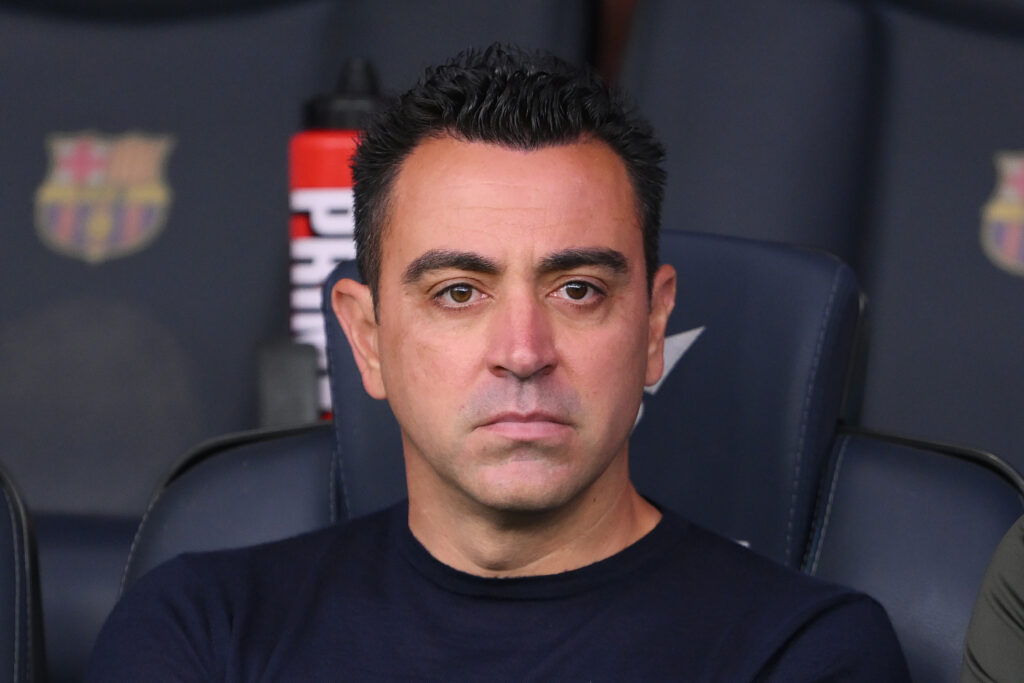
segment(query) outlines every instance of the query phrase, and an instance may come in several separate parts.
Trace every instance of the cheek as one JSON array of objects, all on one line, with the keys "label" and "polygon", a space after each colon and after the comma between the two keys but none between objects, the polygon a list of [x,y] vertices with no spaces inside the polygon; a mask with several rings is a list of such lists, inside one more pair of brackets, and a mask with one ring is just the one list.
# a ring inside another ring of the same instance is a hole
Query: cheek
[{"label": "cheek", "polygon": [[[586,334],[566,340],[561,353],[563,362],[575,377],[578,390],[589,401],[607,404],[610,411],[621,408],[622,404],[633,404],[641,396],[646,373],[647,333],[646,322],[634,319],[621,321],[617,324],[591,330]],[[625,387],[635,387],[636,391],[627,391]]]},{"label": "cheek", "polygon": [[392,327],[402,332],[394,334],[383,333],[381,340],[382,373],[389,397],[404,395],[428,404],[435,401],[424,401],[424,397],[439,397],[451,392],[449,387],[458,386],[459,378],[464,374],[468,356],[464,339],[446,337],[435,330],[427,330],[415,325],[401,324]]}]

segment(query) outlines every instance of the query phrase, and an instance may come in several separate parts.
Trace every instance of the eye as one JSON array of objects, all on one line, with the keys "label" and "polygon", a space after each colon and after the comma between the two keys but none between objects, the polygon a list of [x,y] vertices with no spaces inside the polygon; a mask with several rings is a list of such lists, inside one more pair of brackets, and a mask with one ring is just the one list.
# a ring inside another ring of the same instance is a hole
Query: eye
[{"label": "eye", "polygon": [[574,280],[565,283],[556,290],[556,294],[561,297],[576,302],[584,303],[595,299],[605,293],[596,286],[586,281]]},{"label": "eye", "polygon": [[456,283],[443,288],[433,296],[440,305],[454,308],[469,305],[480,299],[483,295],[480,291],[471,285],[464,283]]}]

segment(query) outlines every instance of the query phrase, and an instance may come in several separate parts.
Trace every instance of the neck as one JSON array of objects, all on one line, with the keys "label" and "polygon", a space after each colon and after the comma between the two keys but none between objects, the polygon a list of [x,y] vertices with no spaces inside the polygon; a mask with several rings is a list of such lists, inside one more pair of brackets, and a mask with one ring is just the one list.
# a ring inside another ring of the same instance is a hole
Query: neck
[{"label": "neck", "polygon": [[555,574],[583,567],[616,554],[650,532],[661,518],[660,512],[638,494],[628,479],[623,462],[624,477],[611,477],[613,485],[598,481],[567,504],[551,510],[523,512],[491,509],[468,501],[438,501],[435,496],[419,495],[412,485],[409,491],[409,525],[414,536],[436,559],[458,570],[479,576],[504,577]]}]

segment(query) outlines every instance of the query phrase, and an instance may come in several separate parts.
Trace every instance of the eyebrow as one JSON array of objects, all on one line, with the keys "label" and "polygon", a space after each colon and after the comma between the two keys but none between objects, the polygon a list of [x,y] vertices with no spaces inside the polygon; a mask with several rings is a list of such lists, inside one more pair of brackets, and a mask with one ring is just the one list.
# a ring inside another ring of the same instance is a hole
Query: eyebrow
[{"label": "eyebrow", "polygon": [[538,268],[539,274],[548,274],[554,272],[569,270],[586,266],[597,266],[606,268],[616,273],[624,273],[628,271],[628,262],[625,256],[617,250],[606,248],[572,248],[553,253],[545,257],[541,262]]},{"label": "eyebrow", "polygon": [[[496,261],[473,252],[435,249],[426,252],[415,259],[408,265],[403,274],[403,284],[412,284],[429,272],[437,270],[453,269],[490,275],[498,274],[501,269]],[[542,275],[588,266],[597,266],[606,268],[616,273],[628,272],[628,262],[625,256],[617,250],[605,248],[572,248],[553,253],[543,258],[537,269],[538,273]]]},{"label": "eyebrow", "polygon": [[404,284],[410,284],[415,282],[428,272],[445,269],[454,269],[492,275],[498,273],[500,269],[495,261],[475,253],[455,250],[430,250],[413,260],[405,269],[402,280]]}]

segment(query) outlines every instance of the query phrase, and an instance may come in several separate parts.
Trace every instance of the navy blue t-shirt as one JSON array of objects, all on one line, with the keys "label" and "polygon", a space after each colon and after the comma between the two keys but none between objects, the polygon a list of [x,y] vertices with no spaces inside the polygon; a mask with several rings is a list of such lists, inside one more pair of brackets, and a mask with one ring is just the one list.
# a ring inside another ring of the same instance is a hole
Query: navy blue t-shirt
[{"label": "navy blue t-shirt", "polygon": [[413,537],[407,525],[407,506],[403,504],[364,519],[283,541],[245,549],[181,556],[148,573],[120,601],[101,632],[90,666],[87,681],[635,681],[908,681],[901,650],[884,610],[871,598],[793,572],[666,512],[653,531],[625,550],[603,561],[563,574],[517,578],[484,578],[460,572],[437,561]]}]

